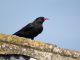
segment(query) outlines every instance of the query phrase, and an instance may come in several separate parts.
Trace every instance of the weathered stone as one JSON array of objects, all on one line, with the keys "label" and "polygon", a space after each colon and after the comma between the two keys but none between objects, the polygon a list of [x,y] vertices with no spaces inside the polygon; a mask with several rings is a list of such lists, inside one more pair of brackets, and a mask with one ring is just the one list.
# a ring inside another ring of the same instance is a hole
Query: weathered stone
[{"label": "weathered stone", "polygon": [[[15,55],[13,54],[28,56],[32,57],[38,60],[80,60],[80,52],[79,51],[75,51],[67,49],[65,49],[58,47],[55,45],[42,42],[38,41],[25,38],[12,35],[0,34],[0,55]],[[0,59],[2,58],[1,56]]]}]

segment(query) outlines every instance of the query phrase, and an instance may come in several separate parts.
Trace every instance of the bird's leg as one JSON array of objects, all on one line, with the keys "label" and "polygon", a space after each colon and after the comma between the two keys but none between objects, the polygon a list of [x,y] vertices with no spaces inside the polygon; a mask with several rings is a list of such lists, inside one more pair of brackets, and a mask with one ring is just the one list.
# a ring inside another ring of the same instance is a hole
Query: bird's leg
[{"label": "bird's leg", "polygon": [[30,38],[33,40],[34,40],[34,38]]}]

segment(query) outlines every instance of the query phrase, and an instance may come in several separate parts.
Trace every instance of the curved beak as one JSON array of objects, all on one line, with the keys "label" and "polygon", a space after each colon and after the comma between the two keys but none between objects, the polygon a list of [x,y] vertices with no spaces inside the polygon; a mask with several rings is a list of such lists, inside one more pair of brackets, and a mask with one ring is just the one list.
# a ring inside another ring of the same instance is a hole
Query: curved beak
[{"label": "curved beak", "polygon": [[44,20],[50,20],[48,18],[44,18]]}]

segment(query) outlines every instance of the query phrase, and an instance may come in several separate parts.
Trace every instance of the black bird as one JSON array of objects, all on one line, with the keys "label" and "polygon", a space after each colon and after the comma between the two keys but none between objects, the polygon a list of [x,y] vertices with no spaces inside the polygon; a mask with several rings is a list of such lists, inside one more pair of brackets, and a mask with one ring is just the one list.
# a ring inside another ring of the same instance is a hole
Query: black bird
[{"label": "black bird", "polygon": [[43,23],[45,20],[49,20],[47,19],[49,18],[40,17],[36,18],[32,23],[30,23],[24,27],[20,30],[13,34],[14,35],[16,35],[22,37],[29,38],[33,40],[34,38],[35,37],[43,31]]}]

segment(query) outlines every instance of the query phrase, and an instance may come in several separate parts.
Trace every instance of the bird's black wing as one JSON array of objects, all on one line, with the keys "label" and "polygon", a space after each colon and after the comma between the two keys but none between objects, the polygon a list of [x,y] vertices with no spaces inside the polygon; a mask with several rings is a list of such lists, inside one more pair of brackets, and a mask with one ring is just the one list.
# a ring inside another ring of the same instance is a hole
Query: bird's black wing
[{"label": "bird's black wing", "polygon": [[32,30],[34,25],[31,23],[29,23],[29,24],[22,28],[21,30],[25,30],[27,31],[30,30],[28,31]]},{"label": "bird's black wing", "polygon": [[25,31],[27,31],[27,32],[32,30],[34,25],[31,23],[30,23],[24,27],[12,35],[23,34],[24,34]]}]

